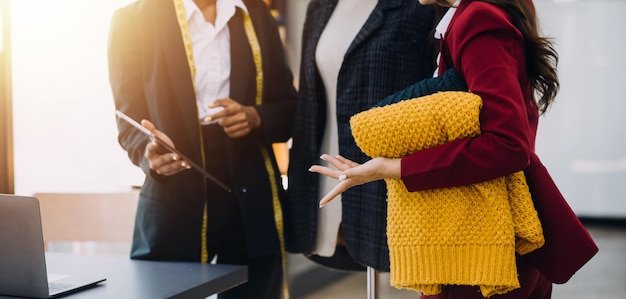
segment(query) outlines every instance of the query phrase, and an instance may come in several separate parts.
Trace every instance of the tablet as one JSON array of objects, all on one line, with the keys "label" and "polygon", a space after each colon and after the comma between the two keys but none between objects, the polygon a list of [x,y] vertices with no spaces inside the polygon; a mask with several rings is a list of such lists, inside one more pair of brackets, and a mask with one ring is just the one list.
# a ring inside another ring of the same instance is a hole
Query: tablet
[{"label": "tablet", "polygon": [[120,118],[124,120],[143,133],[151,140],[157,142],[166,149],[171,152],[176,154],[189,165],[193,169],[201,173],[207,178],[225,190],[231,193],[231,189],[223,183],[218,179],[209,173],[202,167],[197,164],[163,140],[159,138],[150,131],[134,120],[122,112],[116,109],[116,115]]}]

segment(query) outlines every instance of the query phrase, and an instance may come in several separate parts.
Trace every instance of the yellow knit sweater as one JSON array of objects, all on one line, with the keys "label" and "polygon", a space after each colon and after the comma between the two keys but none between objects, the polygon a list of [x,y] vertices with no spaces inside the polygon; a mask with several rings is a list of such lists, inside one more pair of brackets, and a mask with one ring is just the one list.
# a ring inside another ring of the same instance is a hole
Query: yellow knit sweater
[{"label": "yellow knit sweater", "polygon": [[[516,266],[515,253],[524,254],[542,246],[544,242],[541,225],[533,205],[523,172],[518,172],[507,176],[471,185],[414,192],[408,192],[401,180],[386,179],[388,194],[387,234],[390,253],[391,284],[395,287],[416,290],[428,295],[441,293],[441,285],[478,285],[484,297],[508,292],[519,287]],[[435,94],[368,110],[351,117],[350,124],[355,141],[364,153],[371,157],[399,158],[421,150],[460,138],[480,135],[479,114],[482,104],[480,97],[468,92],[440,92]]]}]

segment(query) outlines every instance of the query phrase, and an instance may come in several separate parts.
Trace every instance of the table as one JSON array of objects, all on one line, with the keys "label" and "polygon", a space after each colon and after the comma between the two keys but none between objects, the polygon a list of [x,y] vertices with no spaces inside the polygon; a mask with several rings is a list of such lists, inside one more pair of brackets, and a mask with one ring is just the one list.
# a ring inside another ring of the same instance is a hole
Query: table
[{"label": "table", "polygon": [[[247,266],[206,264],[183,262],[165,262],[132,260],[127,257],[105,256],[88,256],[59,253],[46,253],[46,262],[49,273],[86,275],[106,277],[106,281],[94,287],[62,297],[68,299],[131,298],[135,299],[184,298],[204,298],[217,293],[222,292],[247,281]],[[0,296],[0,298],[17,298],[15,297]]]}]

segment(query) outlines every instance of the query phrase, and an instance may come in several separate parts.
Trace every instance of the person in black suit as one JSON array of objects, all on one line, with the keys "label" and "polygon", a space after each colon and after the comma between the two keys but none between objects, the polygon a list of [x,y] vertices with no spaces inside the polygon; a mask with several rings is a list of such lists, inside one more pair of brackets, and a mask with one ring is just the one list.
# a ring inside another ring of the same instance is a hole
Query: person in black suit
[{"label": "person in black suit", "polygon": [[353,115],[369,108],[391,94],[425,78],[432,77],[435,67],[436,46],[432,37],[436,19],[433,7],[420,5],[416,0],[312,0],[308,6],[303,32],[298,105],[288,172],[289,184],[286,208],[286,234],[287,250],[294,253],[303,253],[316,262],[334,268],[349,270],[363,270],[367,266],[385,272],[389,272],[389,252],[386,235],[386,187],[382,180],[346,190],[339,199],[320,210],[318,201],[338,182],[309,171],[310,166],[325,162],[320,160],[321,153],[338,154],[360,163],[370,160],[356,145],[349,130],[349,119]]},{"label": "person in black suit", "polygon": [[230,187],[230,193],[190,168],[188,163],[175,154],[168,152],[122,120],[118,120],[119,142],[132,162],[145,172],[146,177],[140,193],[131,253],[132,259],[207,262],[216,257],[217,263],[248,265],[248,282],[222,294],[219,298],[281,298],[284,264],[280,202],[284,196],[280,176],[272,149],[272,143],[287,141],[291,137],[295,106],[295,92],[292,75],[286,61],[276,24],[266,4],[259,0],[141,0],[120,9],[113,16],[108,49],[110,80],[116,108],[136,120]]}]

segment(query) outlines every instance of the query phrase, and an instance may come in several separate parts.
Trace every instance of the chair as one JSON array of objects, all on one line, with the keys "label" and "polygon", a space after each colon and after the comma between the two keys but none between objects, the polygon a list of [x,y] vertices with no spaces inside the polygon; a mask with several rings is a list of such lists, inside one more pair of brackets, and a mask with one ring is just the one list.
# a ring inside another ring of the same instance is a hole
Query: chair
[{"label": "chair", "polygon": [[50,251],[50,244],[58,242],[72,242],[72,253],[85,254],[90,254],[90,252],[84,252],[85,244],[105,243],[122,245],[129,248],[132,238],[135,215],[139,193],[138,189],[127,192],[113,193],[35,193],[34,196],[39,198],[44,241],[46,251]]}]

